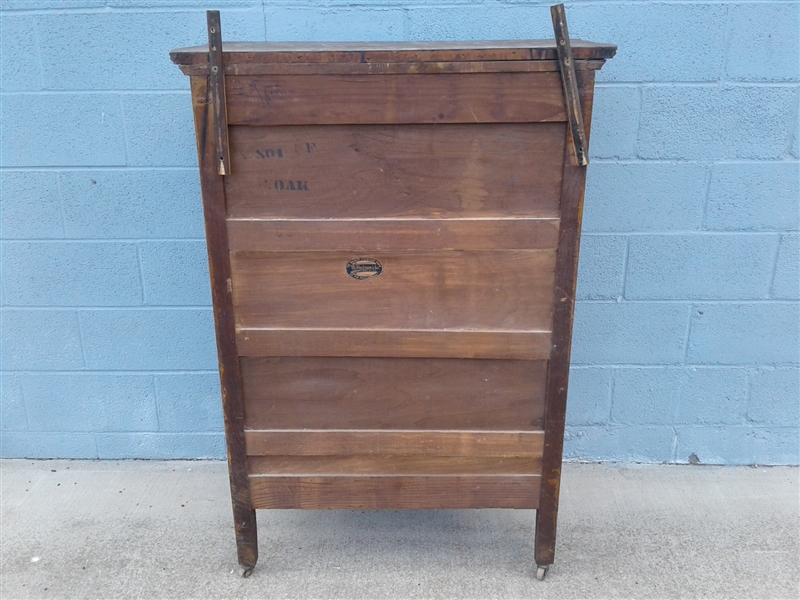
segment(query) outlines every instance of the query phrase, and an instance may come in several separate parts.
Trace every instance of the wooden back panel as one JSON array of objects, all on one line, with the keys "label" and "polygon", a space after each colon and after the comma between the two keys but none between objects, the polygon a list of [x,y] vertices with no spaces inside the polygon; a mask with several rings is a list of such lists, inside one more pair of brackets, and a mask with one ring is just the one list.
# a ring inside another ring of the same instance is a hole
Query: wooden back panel
[{"label": "wooden back panel", "polygon": [[[255,508],[376,508],[539,507],[540,487],[556,273],[569,138],[558,72],[466,73],[440,75],[257,75],[226,78],[231,168],[223,179],[230,304],[235,325],[251,502]],[[348,274],[348,262],[363,258],[380,265],[380,273],[359,279]],[[583,88],[584,103],[592,98],[590,86]],[[584,81],[591,81],[591,72],[580,72]]]},{"label": "wooden back panel", "polygon": [[232,173],[225,180],[229,219],[385,219],[400,218],[451,219],[455,218],[504,219],[519,217],[557,218],[562,171],[561,164],[565,140],[565,123],[468,125],[378,125],[230,127]]},{"label": "wooden back panel", "polygon": [[243,358],[241,362],[245,421],[251,429],[280,429],[469,430],[541,431],[544,419],[544,388],[547,366],[546,361],[385,358],[280,357],[276,358]]},{"label": "wooden back panel", "polygon": [[[252,495],[256,507],[357,507],[536,506],[542,447],[539,442],[528,459],[511,457],[523,448],[511,432],[542,431],[547,360],[549,346],[566,128],[558,76],[554,72],[470,76],[272,76],[227,78],[231,174],[225,177],[233,307],[240,355]],[[381,271],[361,279],[347,274],[349,262],[366,258]],[[468,492],[479,480],[483,493]],[[526,98],[532,84],[540,91]]]},{"label": "wooden back panel", "polygon": [[[292,75],[234,76],[225,79],[228,102],[228,124],[234,125],[394,124],[443,123],[483,123],[566,121],[559,73],[478,73],[465,77],[461,74],[365,75],[319,75],[308,77]],[[531,88],[536,88],[537,94],[530,94]]]},{"label": "wooden back panel", "polygon": [[370,252],[369,259],[379,261],[381,273],[361,280],[348,275],[347,265],[360,256],[352,252],[239,252],[232,255],[233,297],[237,329],[276,328],[306,329],[419,330],[464,330],[549,331],[551,326],[552,298],[556,253],[552,250],[520,251],[412,251]]}]

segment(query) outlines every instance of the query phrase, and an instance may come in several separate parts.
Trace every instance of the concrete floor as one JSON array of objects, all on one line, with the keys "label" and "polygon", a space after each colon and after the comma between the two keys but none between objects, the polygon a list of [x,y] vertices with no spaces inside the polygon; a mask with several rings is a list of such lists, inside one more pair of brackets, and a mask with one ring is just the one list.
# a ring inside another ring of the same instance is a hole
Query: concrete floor
[{"label": "concrete floor", "polygon": [[543,583],[533,579],[534,511],[499,510],[467,511],[259,511],[261,561],[250,579],[241,579],[237,570],[225,464],[216,462],[119,462],[6,460],[0,463],[2,478],[1,598],[427,598],[797,598],[800,594],[800,529],[798,469],[565,464],[556,563]]}]

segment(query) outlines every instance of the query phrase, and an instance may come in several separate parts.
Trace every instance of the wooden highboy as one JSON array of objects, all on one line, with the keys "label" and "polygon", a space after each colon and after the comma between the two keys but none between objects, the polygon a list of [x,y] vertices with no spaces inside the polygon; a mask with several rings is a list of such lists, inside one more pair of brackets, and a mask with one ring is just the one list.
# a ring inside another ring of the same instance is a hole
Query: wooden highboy
[{"label": "wooden highboy", "polygon": [[171,57],[190,78],[200,167],[238,557],[246,577],[258,560],[255,509],[408,509],[537,508],[535,551],[538,578],[543,578],[554,554],[577,261],[595,71],[615,52],[616,46],[569,40],[561,5],[553,7],[554,41],[359,43],[224,43],[221,38],[218,12],[209,11],[209,45],[172,51]]}]

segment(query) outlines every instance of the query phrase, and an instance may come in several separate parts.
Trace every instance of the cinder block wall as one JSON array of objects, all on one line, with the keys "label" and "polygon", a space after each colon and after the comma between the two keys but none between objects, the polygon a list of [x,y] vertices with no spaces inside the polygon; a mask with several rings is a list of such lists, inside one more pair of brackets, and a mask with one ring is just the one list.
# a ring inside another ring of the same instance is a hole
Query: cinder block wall
[{"label": "cinder block wall", "polygon": [[[167,58],[170,48],[205,43],[204,8],[222,8],[223,34],[228,40],[406,40],[552,37],[548,3],[450,0],[219,1],[177,0],[4,0],[0,3],[2,258],[2,455],[8,457],[152,458],[221,457],[225,454],[188,81]],[[581,255],[566,452],[570,459],[686,462],[693,453],[703,464],[798,463],[799,246],[798,131],[798,3],[794,1],[701,1],[627,2],[587,0],[567,5],[572,36],[619,44],[619,54],[599,73]]]}]

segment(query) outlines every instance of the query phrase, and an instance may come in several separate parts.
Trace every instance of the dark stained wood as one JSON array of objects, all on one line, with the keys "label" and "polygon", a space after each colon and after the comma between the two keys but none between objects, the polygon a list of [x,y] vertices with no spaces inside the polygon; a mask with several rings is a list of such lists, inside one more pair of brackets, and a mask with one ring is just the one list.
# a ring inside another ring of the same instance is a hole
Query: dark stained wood
[{"label": "dark stained wood", "polygon": [[272,253],[240,252],[231,255],[232,283],[236,324],[238,329],[270,328],[457,330],[498,330],[549,331],[551,325],[552,295],[556,255],[552,250],[531,251],[374,252],[368,257],[382,263],[380,275],[361,280],[348,276],[347,264],[360,256],[351,252],[292,252]]},{"label": "dark stained wood", "polygon": [[[535,560],[538,565],[551,565],[554,559],[563,446],[576,283],[586,171],[586,167],[573,163],[571,149],[566,149],[564,157],[564,180],[561,198],[562,222],[557,260],[557,269],[553,302],[554,311],[552,349],[548,372],[544,450],[540,507],[537,513],[535,548]],[[587,133],[591,124],[592,94],[594,79],[594,72],[583,72],[578,75],[578,84],[581,91],[581,103]]]},{"label": "dark stained wood", "polygon": [[551,7],[551,13],[557,45],[559,64],[566,106],[569,119],[572,144],[576,161],[579,166],[588,166],[588,148],[578,90],[574,63],[565,12],[563,3]]},{"label": "dark stained wood", "polygon": [[376,251],[425,250],[485,250],[556,249],[558,241],[559,219],[372,219],[368,220],[228,219],[228,233],[231,252],[258,251],[266,252],[344,250],[364,252]]},{"label": "dark stained wood", "polygon": [[[536,72],[559,71],[558,60],[528,61],[498,61],[450,62],[392,62],[370,63],[349,61],[325,64],[325,72],[330,75],[391,74],[488,73],[511,72]],[[320,73],[319,63],[277,62],[245,62],[224,64],[224,74],[229,75],[313,75]],[[192,76],[204,76],[210,71],[207,64],[199,63],[180,66],[183,73]],[[575,70],[599,70],[606,60],[597,60],[575,60]]]},{"label": "dark stained wood", "polygon": [[[314,218],[325,219],[410,217],[433,218],[511,218],[520,217],[557,218],[562,172],[561,159],[565,142],[565,123],[544,123],[538,124],[365,126],[231,127],[230,139],[234,174],[225,180],[231,218]],[[560,86],[555,91],[561,97]]]},{"label": "dark stained wood", "polygon": [[538,508],[540,476],[500,475],[429,476],[384,476],[279,477],[254,477],[250,479],[251,493],[256,508],[314,509],[445,509],[488,508]]},{"label": "dark stained wood", "polygon": [[[416,62],[511,61],[540,61],[557,59],[555,40],[534,40],[402,42],[274,42],[260,43],[238,42],[226,43],[226,63],[280,63],[289,62],[330,64],[346,62],[363,63]],[[584,60],[613,58],[617,46],[574,39],[572,43],[575,58]],[[172,50],[170,56],[173,62],[180,65],[204,63],[208,50],[205,45]],[[325,70],[318,67],[318,73]]]},{"label": "dark stained wood", "polygon": [[248,457],[248,463],[251,480],[254,476],[269,477],[285,475],[308,476],[354,475],[535,475],[540,473],[541,465],[538,457],[467,457],[393,456],[352,455],[344,456],[268,456]]},{"label": "dark stained wood", "polygon": [[215,112],[206,78],[193,78],[191,82],[195,125],[201,176],[201,186],[207,243],[222,396],[223,410],[232,502],[239,563],[244,569],[253,569],[258,558],[257,527],[255,513],[250,496],[244,438],[244,423],[241,381],[236,344],[234,314],[229,284],[231,273],[227,249],[228,244],[225,217],[225,195],[222,177],[218,173],[215,133]]},{"label": "dark stained wood", "polygon": [[532,332],[526,331],[462,331],[354,329],[239,329],[237,333],[237,345],[241,356],[277,357],[281,356],[380,357],[501,359],[515,360],[548,360],[550,352],[551,331]]},{"label": "dark stained wood", "polygon": [[247,454],[251,456],[328,456],[357,455],[497,457],[526,457],[537,458],[542,456],[543,431],[467,431],[413,430],[249,430],[245,431]]},{"label": "dark stained wood", "polygon": [[[310,44],[306,43],[224,44],[212,37],[209,46],[176,50],[171,55],[192,81],[239,563],[251,570],[258,552],[253,508],[368,509],[537,508],[535,555],[538,565],[553,563],[585,166],[594,73],[616,50],[615,46],[569,41],[564,19],[556,18],[557,41]],[[222,81],[226,111],[207,86]]]},{"label": "dark stained wood", "polygon": [[543,428],[546,363],[506,360],[419,359],[297,357],[276,358],[242,358],[240,362],[243,381],[245,426],[252,429],[357,429],[442,429],[537,430]]},{"label": "dark stained wood", "polygon": [[[228,122],[232,125],[291,125],[342,124],[481,123],[567,121],[567,115],[562,97],[561,80],[558,72],[536,73],[479,73],[466,77],[460,74],[380,75],[327,75],[305,76],[288,75],[258,76],[226,76],[226,91],[228,102]],[[530,93],[535,86],[536,94]]]}]

